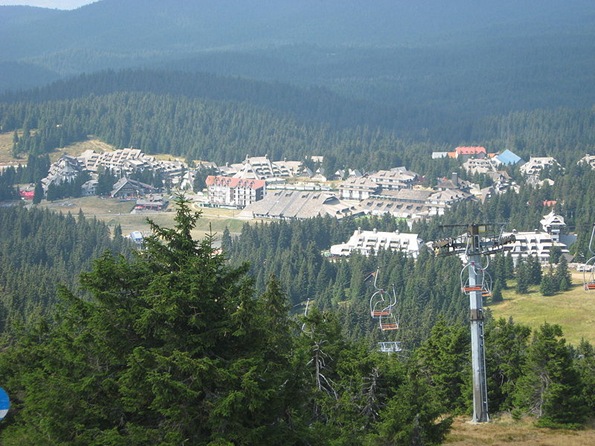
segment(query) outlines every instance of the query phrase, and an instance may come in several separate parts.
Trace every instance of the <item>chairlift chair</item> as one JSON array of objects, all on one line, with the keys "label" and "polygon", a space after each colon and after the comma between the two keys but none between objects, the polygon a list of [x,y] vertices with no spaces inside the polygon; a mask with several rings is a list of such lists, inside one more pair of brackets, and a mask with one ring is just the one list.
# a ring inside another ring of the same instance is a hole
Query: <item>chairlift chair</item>
[{"label": "chairlift chair", "polygon": [[482,282],[479,284],[470,285],[469,280],[469,274],[463,275],[469,268],[473,268],[477,274],[477,266],[471,263],[469,263],[462,268],[460,275],[461,286],[461,290],[464,294],[468,294],[472,292],[484,292],[484,271],[480,266],[479,268],[481,272]]}]

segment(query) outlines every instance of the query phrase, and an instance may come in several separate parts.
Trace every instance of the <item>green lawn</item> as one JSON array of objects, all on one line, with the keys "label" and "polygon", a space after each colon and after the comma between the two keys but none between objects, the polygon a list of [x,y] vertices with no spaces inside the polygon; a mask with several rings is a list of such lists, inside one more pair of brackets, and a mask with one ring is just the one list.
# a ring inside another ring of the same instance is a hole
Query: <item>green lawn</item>
[{"label": "green lawn", "polygon": [[[95,218],[106,223],[111,229],[119,224],[124,235],[128,235],[131,231],[140,231],[148,234],[150,229],[146,219],[149,218],[159,225],[166,227],[173,227],[175,213],[172,202],[168,211],[137,214],[130,213],[134,206],[135,201],[120,201],[116,199],[93,197],[84,198],[73,198],[60,200],[53,202],[42,201],[38,206],[50,208],[54,211],[77,215],[81,209],[87,218]],[[238,211],[214,208],[196,208],[202,212],[202,217],[199,221],[193,233],[194,238],[200,239],[212,232],[219,240],[226,226],[232,234],[239,233],[245,221],[236,219]]]},{"label": "green lawn", "polygon": [[496,304],[487,305],[495,318],[507,318],[511,317],[516,321],[534,328],[538,327],[546,322],[560,325],[568,342],[576,346],[583,337],[591,343],[595,343],[595,291],[586,292],[583,288],[582,282],[583,278],[582,273],[573,273],[573,290],[548,297],[542,296],[535,287],[528,295],[520,295],[515,293],[513,288],[514,284],[510,281],[509,285],[512,289],[503,291],[504,302]]}]

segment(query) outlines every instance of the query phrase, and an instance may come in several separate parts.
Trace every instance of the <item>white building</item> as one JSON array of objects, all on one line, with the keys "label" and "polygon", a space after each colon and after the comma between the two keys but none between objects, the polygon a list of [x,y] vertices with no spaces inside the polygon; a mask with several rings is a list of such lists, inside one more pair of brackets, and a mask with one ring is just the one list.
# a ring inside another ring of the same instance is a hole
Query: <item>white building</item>
[{"label": "white building", "polygon": [[380,186],[384,190],[395,190],[412,187],[418,176],[416,173],[409,171],[404,167],[399,167],[389,170],[381,170],[369,176],[370,180]]},{"label": "white building", "polygon": [[527,176],[536,176],[540,174],[544,168],[549,167],[561,167],[557,161],[552,157],[530,157],[529,161],[520,167],[520,172]]},{"label": "white building", "polygon": [[349,256],[353,252],[357,252],[364,255],[377,254],[380,250],[401,251],[407,255],[414,258],[418,257],[420,246],[423,242],[418,238],[418,234],[394,232],[380,232],[375,229],[372,231],[364,231],[357,229],[347,243],[330,246],[330,254],[334,256]]},{"label": "white building", "polygon": [[555,242],[560,242],[560,237],[561,233],[565,230],[566,226],[563,216],[557,215],[552,211],[541,220],[540,223],[544,231],[550,234]]},{"label": "white building", "polygon": [[456,189],[447,189],[436,192],[429,196],[426,203],[429,208],[429,215],[443,215],[446,209],[451,207],[455,203],[465,201],[475,200],[475,198],[472,194]]},{"label": "white building", "polygon": [[80,159],[67,155],[63,155],[59,160],[51,164],[49,171],[47,176],[41,180],[42,186],[45,192],[47,192],[49,185],[52,184],[57,185],[76,180],[84,169],[84,165],[78,160]]},{"label": "white building", "polygon": [[592,168],[590,169],[595,169],[595,155],[590,155],[588,154],[579,160],[577,164],[587,164]]},{"label": "white building", "polygon": [[217,206],[226,206],[238,208],[244,208],[250,204],[263,199],[266,192],[266,184],[265,180],[251,179],[232,178],[221,176],[208,176],[206,180],[206,184],[208,192],[208,200],[210,205]]},{"label": "white building", "polygon": [[97,153],[92,150],[88,150],[82,153],[78,158],[85,165],[85,169],[91,172],[97,172],[100,166],[117,174],[131,173],[138,170],[142,170],[146,168],[150,168],[154,161],[154,157],[145,155],[140,149],[129,148],[125,148],[109,152]]},{"label": "white building", "polygon": [[466,172],[473,174],[478,173],[486,173],[495,171],[494,161],[490,158],[470,158],[464,162],[462,166]]},{"label": "white building", "polygon": [[550,250],[554,247],[559,247],[564,255],[569,252],[565,244],[555,241],[550,233],[538,230],[528,232],[521,232],[515,231],[507,233],[502,233],[503,237],[515,235],[515,242],[505,246],[505,252],[510,252],[516,265],[519,257],[526,258],[530,255],[538,259],[540,263],[545,264],[549,263],[550,257]]},{"label": "white building", "polygon": [[368,198],[380,190],[380,186],[369,178],[365,177],[351,177],[344,181],[339,185],[340,197],[346,200],[363,200]]},{"label": "white building", "polygon": [[301,162],[282,161],[276,162],[271,161],[267,155],[260,157],[251,157],[247,156],[242,164],[234,164],[231,166],[236,172],[234,175],[235,178],[248,179],[258,179],[262,180],[276,178],[288,178],[294,176],[300,171]]}]

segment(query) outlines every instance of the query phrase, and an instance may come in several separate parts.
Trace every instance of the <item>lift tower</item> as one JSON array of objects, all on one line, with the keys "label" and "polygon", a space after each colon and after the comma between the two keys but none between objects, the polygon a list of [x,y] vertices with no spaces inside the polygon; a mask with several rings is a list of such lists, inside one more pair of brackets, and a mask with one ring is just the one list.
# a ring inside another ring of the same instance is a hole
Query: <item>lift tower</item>
[{"label": "lift tower", "polygon": [[432,244],[436,255],[457,255],[464,256],[467,263],[461,272],[461,288],[464,293],[469,295],[473,385],[473,422],[489,422],[488,407],[487,382],[485,360],[483,296],[487,291],[484,279],[487,274],[481,263],[481,256],[495,253],[502,250],[504,245],[515,241],[514,236],[504,237],[486,237],[487,224],[471,224],[469,225],[448,225],[452,227],[462,226],[467,228],[467,233],[459,237],[436,241]]}]

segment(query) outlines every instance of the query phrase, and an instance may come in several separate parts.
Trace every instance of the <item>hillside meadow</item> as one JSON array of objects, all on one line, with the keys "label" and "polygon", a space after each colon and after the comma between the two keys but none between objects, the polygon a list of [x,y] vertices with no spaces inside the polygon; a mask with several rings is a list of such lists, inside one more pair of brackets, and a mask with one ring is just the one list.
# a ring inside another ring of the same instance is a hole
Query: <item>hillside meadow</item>
[{"label": "hillside meadow", "polygon": [[[46,207],[57,212],[78,214],[81,210],[86,217],[94,217],[106,223],[112,230],[115,226],[120,225],[123,235],[127,235],[134,231],[140,231],[146,234],[150,233],[150,227],[147,221],[149,218],[160,226],[173,228],[175,212],[173,210],[174,205],[171,200],[168,209],[164,212],[153,212],[131,213],[135,205],[135,201],[124,201],[110,198],[88,197],[59,200],[52,202],[42,201],[39,206]],[[211,233],[219,239],[226,226],[231,233],[239,233],[245,221],[235,218],[239,211],[226,209],[195,207],[196,211],[202,212],[202,216],[193,232],[193,236],[198,239],[204,238],[207,234]]]},{"label": "hillside meadow", "polygon": [[595,444],[595,430],[592,425],[583,430],[559,430],[534,427],[534,419],[527,418],[519,421],[513,420],[509,414],[499,416],[493,416],[489,423],[474,424],[469,421],[470,417],[457,417],[454,421],[451,431],[448,435],[444,444],[452,446],[502,446],[506,445],[525,446],[583,446]]},{"label": "hillside meadow", "polygon": [[536,287],[531,288],[529,294],[521,295],[515,293],[513,281],[509,285],[509,289],[503,292],[503,302],[487,306],[495,318],[509,318],[535,329],[546,322],[560,325],[568,342],[577,346],[582,337],[592,343],[595,339],[595,291],[585,291],[583,287],[583,273],[573,272],[572,276],[573,282],[571,290],[551,296],[542,296]]}]

